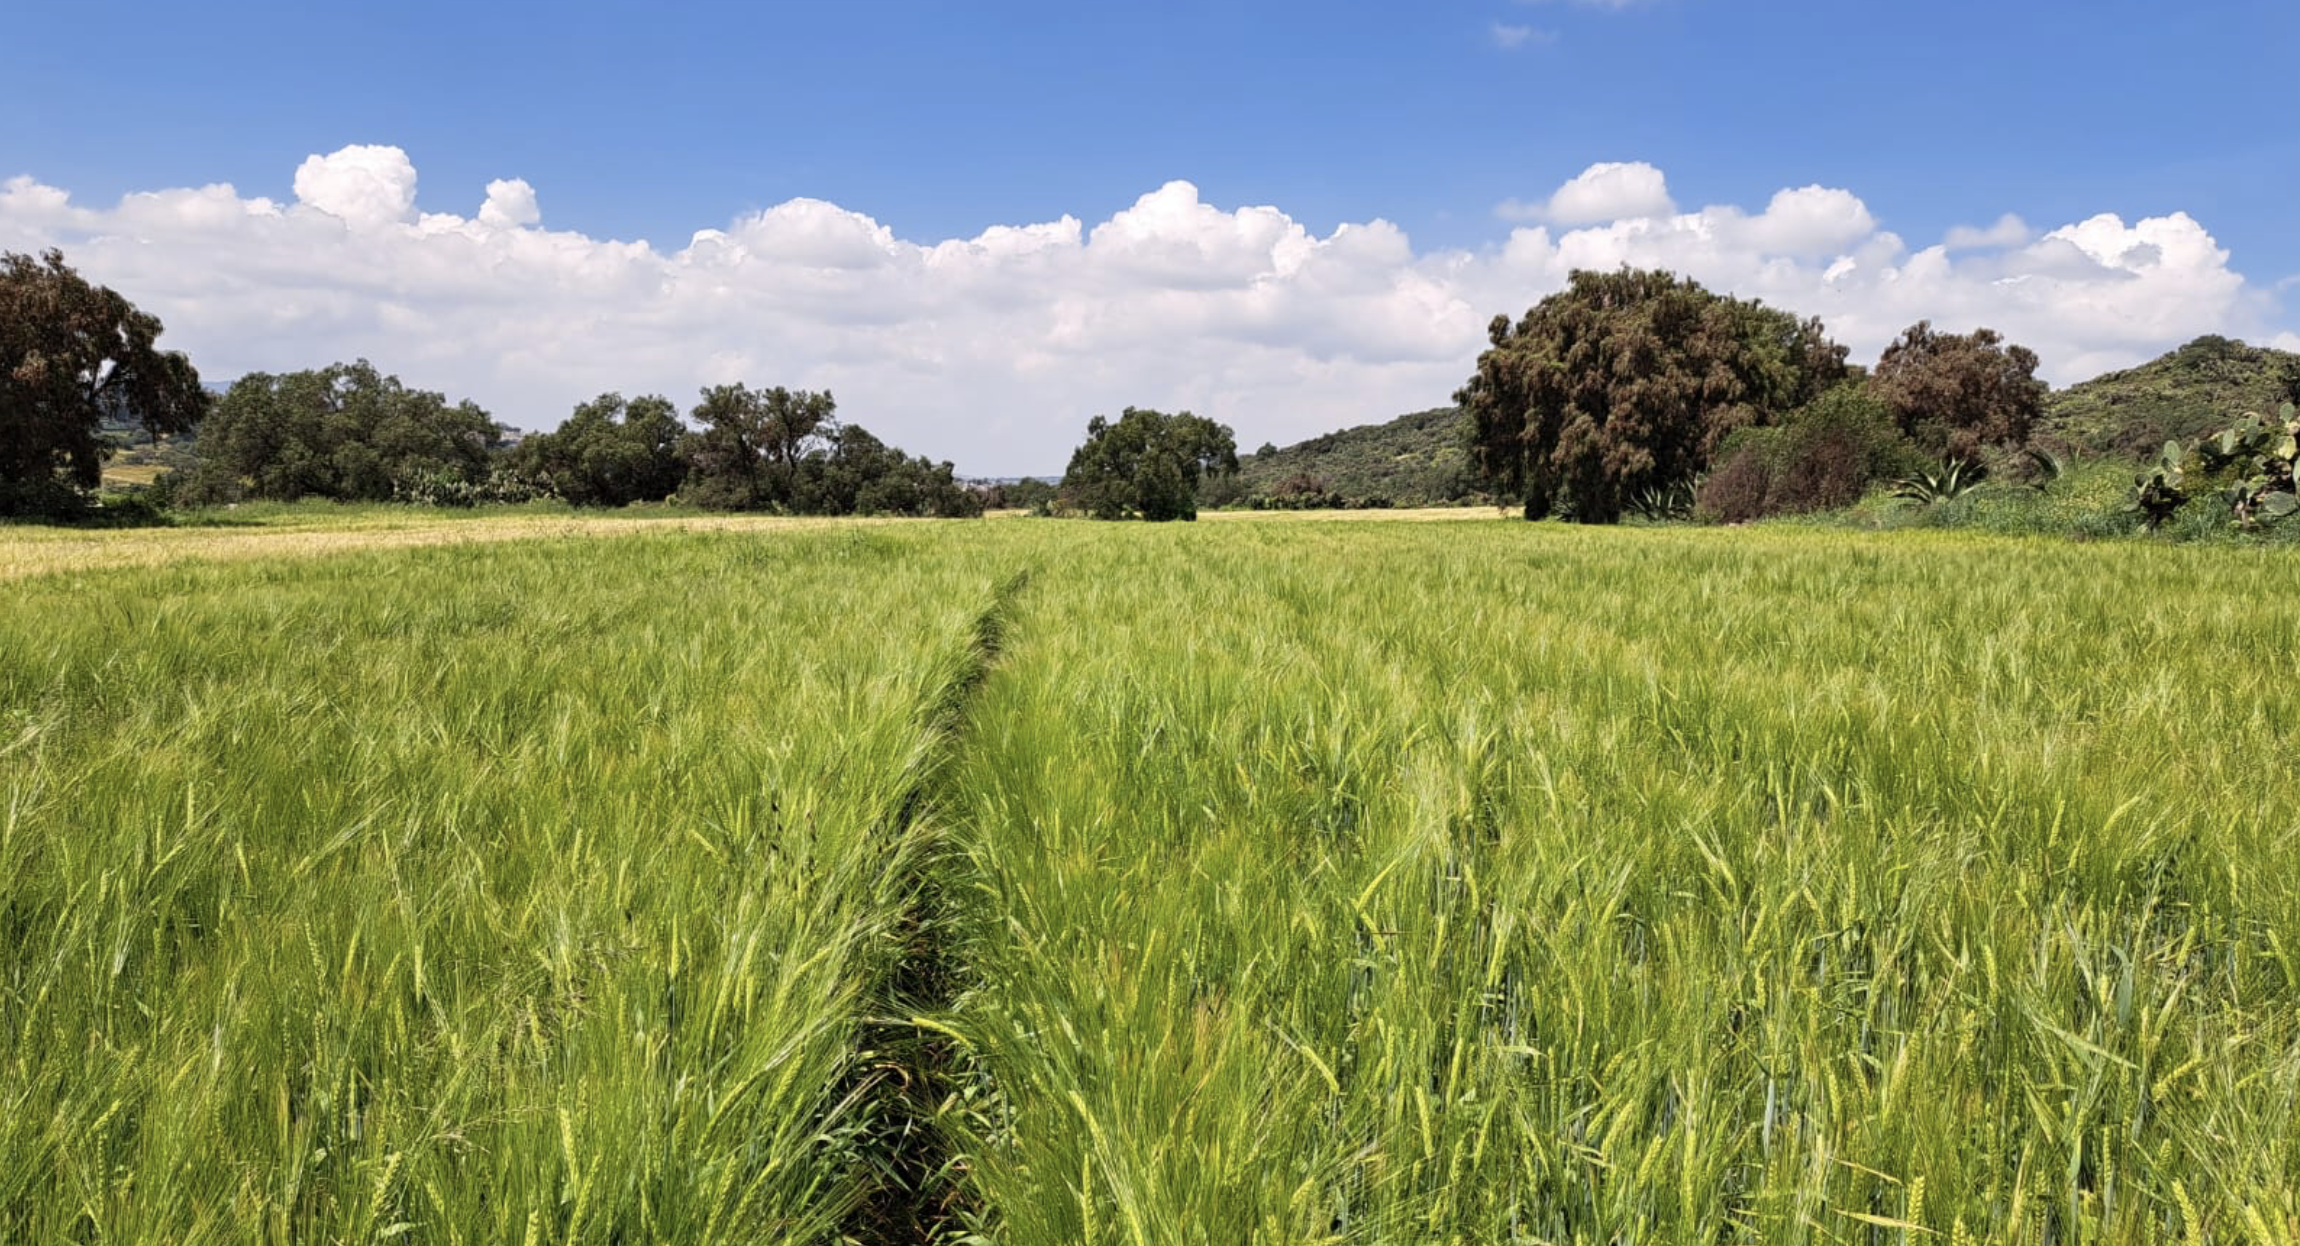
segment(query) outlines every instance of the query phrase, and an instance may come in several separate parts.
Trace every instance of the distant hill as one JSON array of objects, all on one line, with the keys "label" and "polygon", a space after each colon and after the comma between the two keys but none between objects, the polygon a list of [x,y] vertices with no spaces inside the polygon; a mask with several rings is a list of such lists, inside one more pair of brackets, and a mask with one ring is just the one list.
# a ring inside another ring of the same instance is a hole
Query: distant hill
[{"label": "distant hill", "polygon": [[2150,456],[2169,439],[2187,440],[2228,425],[2246,411],[2272,412],[2282,403],[2300,398],[2300,354],[2259,347],[2217,336],[2199,338],[2147,364],[2095,378],[2049,395],[2036,440],[2088,452],[2139,458]]},{"label": "distant hill", "polygon": [[1482,498],[1468,466],[1465,415],[1456,408],[1439,408],[1400,416],[1385,423],[1347,428],[1293,445],[1241,456],[1239,476],[1220,483],[1217,505],[1308,490],[1334,495],[1353,505],[1380,498],[1400,507]]}]

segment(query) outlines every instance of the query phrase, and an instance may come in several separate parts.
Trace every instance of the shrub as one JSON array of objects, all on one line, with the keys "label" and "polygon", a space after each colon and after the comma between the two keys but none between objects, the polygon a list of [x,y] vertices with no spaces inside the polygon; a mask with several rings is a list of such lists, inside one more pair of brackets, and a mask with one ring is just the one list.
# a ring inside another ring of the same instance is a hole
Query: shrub
[{"label": "shrub", "polygon": [[482,505],[517,505],[555,497],[548,486],[518,473],[496,470],[481,480],[469,482],[450,470],[421,473],[393,483],[393,500],[415,505],[455,508],[467,508]]},{"label": "shrub", "polygon": [[1716,468],[1708,474],[1696,494],[1694,518],[1703,523],[1742,523],[1768,514],[1767,501],[1773,474],[1770,440],[1755,429],[1735,439]]},{"label": "shrub", "polygon": [[1872,484],[1910,471],[1915,451],[1896,429],[1890,411],[1855,383],[1839,384],[1774,427],[1743,429],[1726,441],[1718,465],[1697,488],[1693,513],[1701,522],[1739,522],[1776,515],[1799,514],[1848,506],[1859,500]]}]

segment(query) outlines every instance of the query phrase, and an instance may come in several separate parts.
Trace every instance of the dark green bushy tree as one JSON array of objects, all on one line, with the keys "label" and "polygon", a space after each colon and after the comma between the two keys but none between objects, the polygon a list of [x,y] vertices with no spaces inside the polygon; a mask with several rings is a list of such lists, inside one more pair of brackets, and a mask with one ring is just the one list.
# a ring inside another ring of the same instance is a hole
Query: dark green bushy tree
[{"label": "dark green bushy tree", "polygon": [[531,435],[507,455],[506,467],[541,484],[566,501],[579,506],[615,506],[664,500],[681,487],[687,465],[678,452],[679,440],[687,431],[670,400],[653,395],[626,401],[620,394],[610,393],[578,406],[566,422],[553,432]]},{"label": "dark green bushy tree", "polygon": [[794,391],[779,386],[758,391],[738,383],[707,388],[691,416],[699,428],[682,439],[679,450],[689,469],[682,497],[706,507],[733,510],[794,510],[798,501],[800,461],[828,447],[836,430],[835,401],[829,391]]},{"label": "dark green bushy tree", "polygon": [[198,465],[183,493],[187,500],[209,503],[255,498],[285,500],[314,496],[346,501],[388,500],[407,489],[484,481],[490,466],[488,447],[497,434],[489,414],[468,400],[451,404],[440,393],[410,389],[364,360],[282,375],[255,373],[242,377],[220,398],[201,430]]},{"label": "dark green bushy tree", "polygon": [[1195,520],[1196,489],[1209,475],[1236,473],[1238,462],[1233,434],[1228,427],[1187,412],[1170,415],[1153,410],[1128,407],[1115,423],[1097,415],[1089,421],[1087,440],[1074,452],[1060,489],[1067,503],[1098,519],[1117,519],[1135,515],[1150,521]]},{"label": "dark green bushy tree", "polygon": [[835,430],[829,451],[801,460],[801,487],[795,510],[819,514],[864,514],[954,518],[979,516],[984,508],[983,495],[957,481],[952,463],[911,456],[885,443],[858,424],[846,424]]},{"label": "dark green bushy tree", "polygon": [[692,416],[701,427],[678,443],[689,474],[679,496],[700,505],[729,510],[759,510],[798,514],[883,514],[931,517],[970,517],[982,514],[981,495],[956,481],[953,465],[909,456],[855,425],[837,422],[832,394],[779,388],[756,390],[737,384],[706,389]]},{"label": "dark green bushy tree", "polygon": [[1471,418],[1474,460],[1484,479],[1503,494],[1523,497],[1529,519],[1558,513],[1583,522],[1616,522],[1630,500],[1644,490],[1678,486],[1705,470],[1727,438],[1738,429],[1772,423],[1846,377],[1845,349],[1826,338],[1820,322],[1718,294],[1668,273],[1625,269],[1612,272],[1575,271],[1567,289],[1536,304],[1517,324],[1496,316],[1474,377],[1454,396]]},{"label": "dark green bushy tree", "polygon": [[156,348],[163,324],[109,288],[89,284],[52,249],[39,257],[0,252],[0,515],[59,515],[78,509],[99,484],[106,449],[101,430],[106,418],[134,420],[155,436],[190,431],[208,410],[208,397],[186,355]]}]

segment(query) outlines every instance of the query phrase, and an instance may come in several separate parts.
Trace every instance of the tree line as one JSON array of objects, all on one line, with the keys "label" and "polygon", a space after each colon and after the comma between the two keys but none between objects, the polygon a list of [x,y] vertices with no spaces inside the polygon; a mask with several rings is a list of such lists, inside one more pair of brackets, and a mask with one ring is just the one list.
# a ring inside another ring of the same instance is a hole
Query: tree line
[{"label": "tree line", "polygon": [[255,500],[395,501],[450,506],[556,498],[580,507],[673,501],[708,509],[799,514],[980,515],[985,496],[957,479],[952,464],[907,454],[854,423],[840,421],[830,392],[732,384],[707,388],[685,417],[667,397],[606,394],[577,406],[557,430],[515,438],[475,404],[406,385],[364,360],[295,372],[243,375],[219,396],[206,390],[187,356],[158,348],[161,322],[108,288],[91,284],[52,250],[40,256],[0,254],[0,515],[69,518],[87,513],[113,442],[107,430],[134,426],[150,437],[189,440],[191,466],[162,475],[152,493],[161,504],[216,505]]},{"label": "tree line", "polygon": [[830,392],[732,384],[709,387],[684,415],[664,396],[608,393],[578,405],[558,429],[517,438],[475,404],[406,385],[364,360],[287,373],[253,373],[212,395],[185,354],[159,349],[160,321],[110,289],[87,282],[53,249],[40,256],[0,255],[0,516],[78,517],[89,513],[117,428],[189,444],[190,464],[162,475],[145,500],[163,505],[215,506],[254,500],[320,499],[458,506],[554,498],[579,507],[675,502],[707,509],[817,515],[979,516],[989,504],[1154,520],[1195,518],[1197,488],[1207,476],[1237,471],[1231,430],[1201,417],[1128,407],[1116,420],[1094,417],[1060,487],[1032,480],[978,490],[957,478],[952,464],[907,454],[855,423],[841,421]]},{"label": "tree line", "polygon": [[1032,480],[977,489],[957,478],[952,464],[907,454],[855,423],[841,421],[831,392],[733,384],[708,387],[685,414],[665,396],[607,393],[577,406],[557,429],[516,438],[474,403],[411,387],[362,360],[295,372],[248,374],[212,395],[185,354],[158,349],[161,322],[108,288],[91,284],[53,252],[0,257],[0,516],[72,517],[87,514],[113,442],[107,431],[127,427],[189,443],[190,464],[162,475],[146,499],[164,505],[216,506],[254,500],[320,499],[458,506],[555,498],[572,505],[607,507],[670,501],[715,510],[821,515],[980,516],[988,505],[1155,520],[1194,519],[1201,481],[1238,470],[1231,430],[1201,417],[1128,407],[1114,420],[1094,416],[1060,486]]},{"label": "tree line", "polygon": [[305,372],[244,375],[225,392],[199,426],[197,464],[176,495],[189,504],[210,505],[253,499],[322,498],[455,505],[557,498],[576,506],[607,507],[672,500],[708,509],[796,514],[890,514],[945,517],[981,514],[981,495],[956,480],[952,465],[903,454],[858,425],[839,422],[831,393],[732,384],[708,388],[686,418],[664,396],[605,394],[577,406],[558,429],[510,441],[476,405],[409,388],[362,361]]},{"label": "tree line", "polygon": [[[1007,486],[990,495],[957,479],[952,465],[910,455],[838,416],[831,393],[737,384],[708,387],[684,414],[664,396],[605,394],[577,406],[558,429],[513,440],[477,405],[407,386],[364,361],[283,374],[253,373],[211,396],[186,356],[157,348],[162,324],[112,290],[86,282],[53,252],[0,256],[0,514],[62,514],[84,505],[100,483],[106,425],[132,421],[153,436],[192,436],[193,465],[161,478],[161,501],[197,505],[306,498],[456,505],[555,498],[580,507],[673,501],[711,509],[802,514],[979,515],[991,501],[1104,519],[1191,520],[1207,485],[1240,470],[1232,429],[1202,416],[1128,407],[1115,419],[1093,416],[1060,484]],[[1671,273],[1627,269],[1580,273],[1517,320],[1495,317],[1473,375],[1454,397],[1467,416],[1470,471],[1483,490],[1521,502],[1525,515],[1610,523],[1633,511],[1730,521],[1847,504],[1877,482],[1944,463],[1970,477],[2013,464],[2042,408],[2036,355],[1987,329],[1956,335],[1915,324],[1868,370],[1851,364],[1818,320],[1713,292]]]}]

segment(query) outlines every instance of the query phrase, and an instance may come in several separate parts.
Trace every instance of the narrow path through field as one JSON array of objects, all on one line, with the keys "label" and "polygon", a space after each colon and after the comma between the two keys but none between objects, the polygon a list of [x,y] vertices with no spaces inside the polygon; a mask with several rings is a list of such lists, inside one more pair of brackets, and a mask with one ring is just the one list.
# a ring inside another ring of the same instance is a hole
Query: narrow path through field
[{"label": "narrow path through field", "polygon": [[865,1116],[875,1121],[875,1163],[869,1193],[845,1226],[841,1240],[889,1246],[942,1242],[956,1235],[967,1194],[952,1166],[952,1146],[935,1122],[951,1084],[951,1040],[913,1020],[946,1010],[956,993],[957,968],[950,959],[945,895],[937,866],[945,854],[938,813],[947,806],[942,789],[963,744],[976,694],[997,664],[1031,573],[1024,568],[1001,582],[976,620],[964,656],[948,678],[920,707],[933,747],[889,832],[898,842],[892,858],[911,875],[902,882],[910,899],[895,935],[902,944],[891,971],[875,989],[874,1014],[866,1020],[860,1040],[866,1084],[856,1091],[876,1100]]}]

